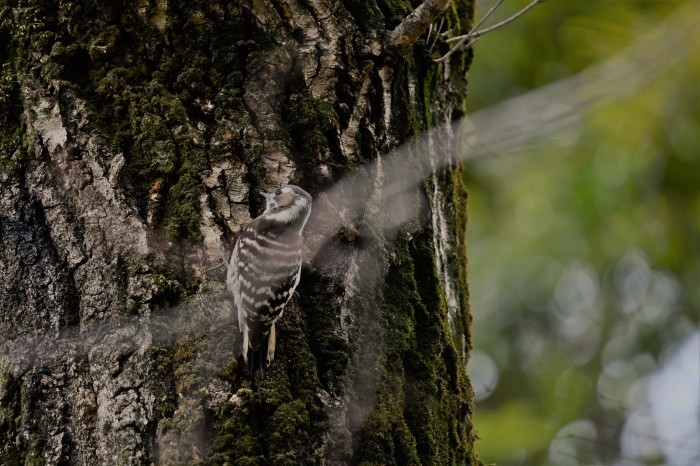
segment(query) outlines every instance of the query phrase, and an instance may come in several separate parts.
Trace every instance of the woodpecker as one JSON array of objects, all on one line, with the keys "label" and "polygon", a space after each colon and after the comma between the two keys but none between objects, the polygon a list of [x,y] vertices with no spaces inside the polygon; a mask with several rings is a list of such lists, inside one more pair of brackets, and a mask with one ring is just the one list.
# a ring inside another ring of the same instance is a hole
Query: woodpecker
[{"label": "woodpecker", "polygon": [[284,308],[291,298],[299,282],[302,262],[302,233],[311,211],[312,197],[298,186],[288,185],[279,189],[273,194],[261,192],[266,202],[266,210],[241,232],[228,264],[227,277],[227,290],[231,296],[243,338],[242,353],[252,379],[256,368],[264,379],[266,369],[274,359],[276,340],[275,322],[282,316]]}]

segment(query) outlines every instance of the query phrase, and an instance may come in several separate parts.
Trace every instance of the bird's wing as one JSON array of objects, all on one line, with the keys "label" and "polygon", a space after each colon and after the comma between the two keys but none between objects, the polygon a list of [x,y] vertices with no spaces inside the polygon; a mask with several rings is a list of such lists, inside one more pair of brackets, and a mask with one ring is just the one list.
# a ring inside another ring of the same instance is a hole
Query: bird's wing
[{"label": "bird's wing", "polygon": [[297,234],[275,232],[264,219],[258,218],[242,231],[234,250],[229,268],[229,276],[230,290],[238,301],[237,305],[239,322],[242,330],[244,325],[251,331],[249,335],[251,346],[256,347],[279,315],[291,296],[298,281],[298,272],[301,261],[301,237]]}]

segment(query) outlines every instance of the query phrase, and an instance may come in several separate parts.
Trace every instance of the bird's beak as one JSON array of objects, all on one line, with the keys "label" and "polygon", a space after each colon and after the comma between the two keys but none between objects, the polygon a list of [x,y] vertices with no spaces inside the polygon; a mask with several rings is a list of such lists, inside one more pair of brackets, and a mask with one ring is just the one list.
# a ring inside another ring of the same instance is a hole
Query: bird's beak
[{"label": "bird's beak", "polygon": [[260,191],[259,194],[265,198],[266,199],[267,199],[271,196],[273,195],[266,192]]}]

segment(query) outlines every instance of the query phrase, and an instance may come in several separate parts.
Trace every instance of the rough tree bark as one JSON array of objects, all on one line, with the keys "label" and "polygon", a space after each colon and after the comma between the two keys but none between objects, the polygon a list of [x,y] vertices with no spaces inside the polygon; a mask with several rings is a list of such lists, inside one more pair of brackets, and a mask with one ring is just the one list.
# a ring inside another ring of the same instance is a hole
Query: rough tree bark
[{"label": "rough tree bark", "polygon": [[[432,51],[424,33],[411,43],[399,40],[395,29],[420,1],[295,0],[214,2],[199,0],[138,0],[118,2],[39,0],[0,0],[0,379],[0,464],[475,464],[471,390],[464,366],[470,345],[465,241],[466,197],[457,169],[441,170],[420,185],[428,204],[415,214],[417,229],[386,238],[367,218],[347,218],[341,232],[323,231],[307,243],[326,241],[323,252],[305,262],[300,289],[279,325],[277,358],[266,381],[251,386],[238,354],[238,330],[221,295],[223,270],[202,272],[229,254],[237,232],[262,210],[256,192],[291,182],[306,188],[321,206],[325,187],[424,130],[462,115],[469,53],[460,51],[443,64],[432,60],[448,47],[440,38]],[[465,32],[472,20],[472,0],[452,0],[445,10],[443,31]],[[366,183],[369,192],[386,181],[377,175]],[[370,250],[371,263],[358,253]]]}]

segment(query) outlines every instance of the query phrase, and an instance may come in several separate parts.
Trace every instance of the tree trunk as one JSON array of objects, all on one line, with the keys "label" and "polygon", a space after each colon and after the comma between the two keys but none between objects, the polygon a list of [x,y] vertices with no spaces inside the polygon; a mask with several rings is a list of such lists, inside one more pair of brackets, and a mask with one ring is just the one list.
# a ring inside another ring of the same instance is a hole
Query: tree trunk
[{"label": "tree trunk", "polygon": [[[365,183],[369,201],[362,216],[343,219],[341,231],[323,230],[329,211],[344,216],[323,192],[339,180],[422,131],[462,115],[468,54],[456,53],[449,62],[436,64],[432,57],[448,45],[424,33],[412,44],[387,47],[387,36],[420,2],[300,0],[214,2],[149,0],[118,2],[38,0],[0,0],[0,304],[0,464],[475,464],[471,390],[464,366],[470,345],[465,241],[466,197],[458,169],[441,170],[419,185],[427,204],[414,212],[413,228],[390,234],[376,227],[382,204],[378,197],[387,175],[376,171]],[[224,269],[204,270],[228,258],[237,234],[264,207],[256,192],[294,183],[315,195],[300,288],[278,324],[278,353],[266,379],[252,384],[240,356],[240,336],[223,289]],[[472,0],[451,1],[441,30],[464,31],[472,20]]]}]

